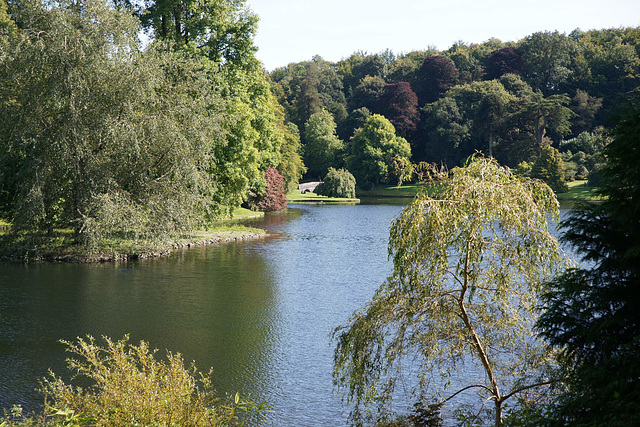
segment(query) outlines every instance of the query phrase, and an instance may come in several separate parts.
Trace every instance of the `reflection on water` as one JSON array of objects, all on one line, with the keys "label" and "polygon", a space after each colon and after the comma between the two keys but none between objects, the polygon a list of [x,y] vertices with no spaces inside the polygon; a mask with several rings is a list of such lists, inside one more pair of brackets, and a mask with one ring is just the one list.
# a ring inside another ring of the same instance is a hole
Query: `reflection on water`
[{"label": "reflection on water", "polygon": [[363,306],[390,271],[386,250],[389,224],[402,207],[365,205],[333,206],[318,205],[289,209],[286,213],[269,215],[250,224],[268,229],[270,236],[259,240],[199,247],[177,251],[169,257],[135,262],[93,265],[53,264],[28,265],[0,264],[0,409],[19,402],[27,409],[36,409],[41,399],[34,391],[38,378],[45,376],[48,368],[64,374],[65,348],[56,341],[86,335],[120,337],[128,333],[134,342],[144,339],[163,353],[165,349],[183,353],[185,360],[196,360],[200,370],[214,369],[214,383],[221,392],[240,392],[257,401],[264,400],[273,405],[272,425],[344,425],[347,411],[333,394],[331,330],[345,322],[354,310]]}]

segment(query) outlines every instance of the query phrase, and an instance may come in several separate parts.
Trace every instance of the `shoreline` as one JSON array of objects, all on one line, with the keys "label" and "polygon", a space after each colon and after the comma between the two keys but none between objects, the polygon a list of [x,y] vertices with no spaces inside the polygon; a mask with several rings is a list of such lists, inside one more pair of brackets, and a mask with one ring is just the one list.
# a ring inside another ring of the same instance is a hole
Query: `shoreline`
[{"label": "shoreline", "polygon": [[51,251],[35,256],[13,257],[0,254],[0,262],[19,263],[37,263],[41,262],[62,263],[82,263],[86,264],[93,263],[125,262],[169,256],[175,250],[200,246],[251,240],[269,236],[264,230],[255,229],[250,231],[241,231],[233,230],[229,231],[205,232],[206,236],[195,236],[157,245],[153,249],[141,247],[128,250],[98,251],[94,254],[80,253],[63,253]]}]

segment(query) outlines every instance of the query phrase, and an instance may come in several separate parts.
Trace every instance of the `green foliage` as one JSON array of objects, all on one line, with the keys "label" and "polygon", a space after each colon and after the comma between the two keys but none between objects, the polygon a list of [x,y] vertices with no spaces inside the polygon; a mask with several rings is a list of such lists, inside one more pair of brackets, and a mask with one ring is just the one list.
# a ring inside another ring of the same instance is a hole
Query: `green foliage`
[{"label": "green foliage", "polygon": [[315,190],[316,194],[337,198],[355,198],[356,196],[355,190],[356,180],[350,172],[344,169],[337,170],[331,167],[329,170],[322,183],[317,186]]},{"label": "green foliage", "polygon": [[531,177],[540,179],[552,188],[557,193],[569,191],[566,183],[565,166],[560,153],[553,147],[547,145],[542,148],[542,153],[532,166],[531,171]]},{"label": "green foliage", "polygon": [[381,94],[386,84],[383,78],[379,76],[374,76],[366,75],[355,88],[353,94],[350,99],[351,110],[362,108],[366,108],[373,111],[377,99]]},{"label": "green foliage", "polygon": [[375,114],[367,119],[363,128],[357,131],[352,139],[346,159],[347,168],[355,177],[360,184],[385,182],[393,178],[393,158],[410,158],[411,150],[407,141],[403,138],[396,135],[394,126],[383,116]]},{"label": "green foliage", "polygon": [[317,56],[311,60],[294,64],[290,64],[286,67],[275,70],[271,75],[273,83],[273,89],[281,105],[285,108],[286,121],[295,123],[301,130],[309,118],[315,113],[319,113],[323,108],[332,113],[335,121],[340,122],[346,117],[345,98],[342,81],[335,69],[334,65]]},{"label": "green foliage", "polygon": [[245,0],[151,0],[143,3],[138,12],[145,30],[153,30],[156,39],[171,41],[187,50],[206,57],[219,67],[248,70],[257,66],[254,55],[256,48],[253,44],[258,18],[246,5]]},{"label": "green foliage", "polygon": [[522,54],[522,58],[524,62],[524,78],[534,89],[541,91],[546,95],[559,92],[561,85],[567,81],[572,74],[571,65],[571,59],[575,54],[577,46],[575,42],[567,36],[556,31],[538,32],[524,38],[519,44],[518,49]]},{"label": "green foliage", "polygon": [[505,130],[510,108],[517,98],[506,90],[500,82],[494,81],[475,82],[451,88],[444,97],[424,108],[424,119],[427,138],[425,144],[425,159],[432,161],[445,160],[449,163],[456,164],[478,151],[493,155],[494,146],[506,143],[508,132]]},{"label": "green foliage", "polygon": [[440,98],[446,93],[448,89],[455,85],[458,81],[459,72],[452,60],[444,56],[438,55],[432,55],[426,57],[417,72],[418,79],[414,85],[414,89],[420,101],[420,105],[434,102]]},{"label": "green foliage", "polygon": [[305,124],[304,147],[304,160],[310,174],[319,177],[324,177],[327,173],[330,167],[337,166],[338,156],[344,148],[344,143],[336,136],[336,125],[331,114],[327,110],[323,110],[317,113],[313,114]]},{"label": "green foliage", "polygon": [[538,147],[541,147],[544,138],[549,129],[553,135],[561,137],[570,133],[571,125],[570,119],[575,115],[567,106],[570,100],[567,95],[553,95],[546,97],[539,91],[527,93],[522,98],[518,100],[516,115],[520,116],[521,120],[530,127]]},{"label": "green foliage", "polygon": [[238,394],[227,402],[217,396],[211,385],[211,372],[205,375],[199,372],[194,365],[185,367],[181,354],[168,352],[165,360],[157,360],[155,350],[150,350],[148,343],[141,341],[139,345],[129,344],[128,337],[115,342],[104,336],[105,346],[98,345],[89,335],[86,339],[78,338],[76,342],[62,341],[73,356],[67,362],[70,370],[78,377],[88,381],[89,386],[81,387],[66,383],[53,373],[42,381],[41,390],[45,397],[44,414],[28,419],[14,410],[10,417],[5,417],[1,426],[132,426],[234,426],[260,420],[268,409],[265,404],[257,404],[241,399]]},{"label": "green foliage", "polygon": [[561,372],[566,380],[559,387],[560,395],[551,415],[550,424],[582,426],[602,425],[621,426],[640,424],[640,364],[640,321],[638,285],[640,281],[640,225],[638,213],[640,209],[640,151],[637,141],[640,130],[640,94],[636,91],[622,113],[612,134],[613,141],[604,149],[608,162],[601,172],[602,180],[599,194],[604,197],[601,203],[580,205],[562,224],[564,231],[563,239],[572,245],[585,262],[585,267],[571,270],[551,281],[544,297],[544,310],[538,324],[542,336],[562,353]]},{"label": "green foliage", "polygon": [[[37,237],[58,227],[75,229],[77,241],[92,248],[103,238],[162,239],[190,230],[218,217],[227,215],[247,197],[248,189],[264,187],[264,171],[285,159],[290,181],[300,177],[301,162],[295,158],[296,147],[281,152],[285,132],[278,106],[264,75],[248,47],[245,59],[225,57],[225,67],[220,67],[206,54],[156,41],[143,52],[138,50],[139,23],[126,11],[97,0],[82,3],[60,2],[45,6],[34,0],[13,9],[12,14],[20,24],[20,31],[11,37],[0,67],[0,113],[4,119],[0,125],[0,216],[12,222],[14,233],[32,233],[37,248]],[[229,4],[228,17],[239,12]],[[203,17],[202,26],[211,24]]]},{"label": "green foliage", "polygon": [[[430,193],[420,193],[392,224],[389,242],[389,253],[394,265],[393,272],[362,311],[356,312],[347,325],[335,329],[334,379],[337,385],[345,388],[348,401],[353,404],[352,417],[356,423],[366,418],[383,419],[388,415],[396,386],[413,384],[403,374],[417,372],[413,397],[441,404],[454,401],[456,394],[474,390],[478,396],[474,415],[466,419],[470,424],[486,402],[493,401],[493,411],[489,411],[497,426],[502,424],[503,405],[517,396],[529,399],[543,398],[550,379],[546,371],[551,360],[546,346],[534,337],[532,328],[535,307],[542,283],[564,268],[563,257],[557,241],[548,231],[547,215],[558,215],[558,203],[551,189],[539,181],[521,179],[492,160],[479,158],[442,176],[443,184],[430,187]],[[457,372],[465,372],[466,381],[456,384]],[[437,389],[430,380],[440,376],[442,381]],[[475,420],[488,425],[489,419]]]},{"label": "green foliage", "polygon": [[300,142],[300,135],[297,126],[290,121],[283,130],[284,138],[281,148],[281,152],[280,162],[277,169],[283,175],[285,183],[285,192],[289,192],[297,188],[300,179],[307,170],[303,162],[301,154],[302,148]]}]

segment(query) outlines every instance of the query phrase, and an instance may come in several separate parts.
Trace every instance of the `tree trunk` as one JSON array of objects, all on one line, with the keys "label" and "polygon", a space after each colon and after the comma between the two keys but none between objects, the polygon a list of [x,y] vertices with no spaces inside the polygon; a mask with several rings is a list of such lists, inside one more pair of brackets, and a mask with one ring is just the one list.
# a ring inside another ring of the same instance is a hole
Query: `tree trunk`
[{"label": "tree trunk", "polygon": [[167,16],[163,14],[162,16],[161,14],[161,35],[163,39],[166,39],[167,37],[168,32],[167,25]]},{"label": "tree trunk", "polygon": [[495,427],[502,427],[503,423],[503,415],[502,400],[500,399],[496,399],[495,404],[495,408],[496,412],[495,417]]},{"label": "tree trunk", "polygon": [[179,45],[182,41],[182,30],[181,15],[180,10],[176,7],[173,11],[174,22],[175,26],[175,33],[176,41]]}]

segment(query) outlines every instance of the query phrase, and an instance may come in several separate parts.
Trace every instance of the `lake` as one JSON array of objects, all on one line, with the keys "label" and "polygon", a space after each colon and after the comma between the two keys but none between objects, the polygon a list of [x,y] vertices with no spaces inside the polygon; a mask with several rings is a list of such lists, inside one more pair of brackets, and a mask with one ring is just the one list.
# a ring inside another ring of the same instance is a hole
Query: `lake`
[{"label": "lake", "polygon": [[168,257],[123,263],[92,264],[0,264],[0,409],[21,403],[26,410],[39,408],[42,398],[34,390],[49,368],[59,374],[66,374],[64,346],[57,341],[90,334],[97,338],[104,334],[116,340],[129,333],[133,342],[148,341],[153,348],[182,353],[187,361],[195,360],[200,371],[214,367],[214,383],[220,392],[239,393],[255,401],[266,401],[273,406],[267,425],[338,426],[346,424],[348,410],[334,393],[332,378],[333,344],[329,336],[335,327],[346,322],[352,313],[363,306],[390,272],[392,265],[387,259],[388,227],[403,205],[295,205],[284,213],[272,214],[247,224],[266,229],[271,235],[263,239],[199,247],[177,251]]}]

